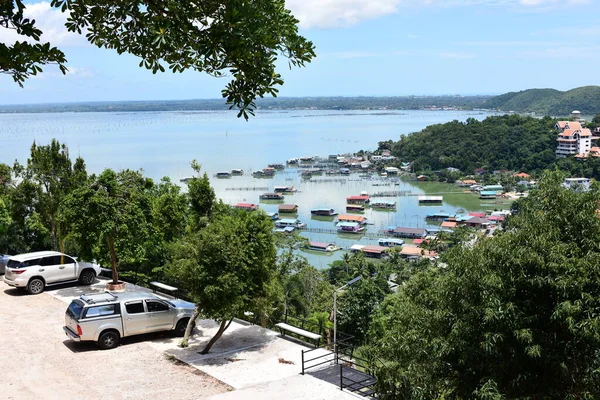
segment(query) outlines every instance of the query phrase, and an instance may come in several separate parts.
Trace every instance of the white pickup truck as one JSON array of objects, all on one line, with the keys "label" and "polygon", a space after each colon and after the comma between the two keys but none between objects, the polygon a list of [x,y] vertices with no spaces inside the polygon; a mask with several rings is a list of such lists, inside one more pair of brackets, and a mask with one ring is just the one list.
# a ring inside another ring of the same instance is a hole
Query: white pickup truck
[{"label": "white pickup truck", "polygon": [[71,302],[66,312],[64,331],[68,337],[75,341],[95,341],[101,349],[111,349],[117,347],[121,338],[146,333],[172,330],[177,336],[183,336],[189,320],[193,315],[195,304],[177,299],[165,299],[148,292],[138,291],[134,292],[115,293],[110,292],[86,294]]}]

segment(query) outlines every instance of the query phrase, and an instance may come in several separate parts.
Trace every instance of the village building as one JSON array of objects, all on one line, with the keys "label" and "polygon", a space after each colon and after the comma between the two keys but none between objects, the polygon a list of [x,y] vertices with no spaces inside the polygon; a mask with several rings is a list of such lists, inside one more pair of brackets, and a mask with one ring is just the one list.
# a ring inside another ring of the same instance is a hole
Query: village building
[{"label": "village building", "polygon": [[557,157],[566,157],[570,155],[579,155],[579,158],[586,158],[592,147],[592,141],[594,138],[590,129],[584,128],[582,127],[580,122],[574,121],[558,121],[555,126],[558,131],[556,154]]}]

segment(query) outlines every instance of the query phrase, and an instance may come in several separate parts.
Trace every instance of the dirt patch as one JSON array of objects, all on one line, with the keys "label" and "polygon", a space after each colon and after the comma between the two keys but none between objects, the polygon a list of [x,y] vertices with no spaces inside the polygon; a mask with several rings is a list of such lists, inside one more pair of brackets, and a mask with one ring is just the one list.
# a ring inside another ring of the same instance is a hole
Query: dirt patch
[{"label": "dirt patch", "polygon": [[130,339],[124,338],[121,346],[111,351],[101,351],[92,343],[76,343],[68,339],[63,332],[65,303],[45,294],[34,296],[12,289],[0,281],[0,338],[0,355],[0,370],[4,371],[2,387],[2,398],[18,400],[39,399],[97,399],[109,397],[129,400],[157,398],[163,400],[200,399],[231,390],[231,387],[182,362],[171,360],[149,344],[148,340],[160,340],[160,336],[142,336]]}]

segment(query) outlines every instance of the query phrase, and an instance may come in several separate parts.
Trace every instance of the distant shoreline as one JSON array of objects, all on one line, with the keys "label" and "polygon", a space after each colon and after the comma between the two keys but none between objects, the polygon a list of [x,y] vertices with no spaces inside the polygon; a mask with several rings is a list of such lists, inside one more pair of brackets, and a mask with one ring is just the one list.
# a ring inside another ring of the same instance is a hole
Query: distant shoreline
[{"label": "distant shoreline", "polygon": [[[257,104],[257,111],[315,111],[319,110],[340,111],[390,111],[413,110],[464,110],[483,109],[485,102],[493,96],[400,96],[396,97],[314,97],[292,98],[278,98],[258,99]],[[192,111],[227,111],[230,107],[221,99],[202,99],[204,100],[138,101],[91,102],[5,105],[0,105],[0,114],[29,113],[97,112]]]}]

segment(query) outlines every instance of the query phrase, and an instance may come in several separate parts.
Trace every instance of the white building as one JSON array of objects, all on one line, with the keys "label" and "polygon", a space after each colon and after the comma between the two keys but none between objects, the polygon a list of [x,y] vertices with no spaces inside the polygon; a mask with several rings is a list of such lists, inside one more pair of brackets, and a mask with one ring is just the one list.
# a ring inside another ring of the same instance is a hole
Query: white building
[{"label": "white building", "polygon": [[590,186],[590,179],[588,178],[567,178],[563,184],[563,186],[570,189],[574,189],[578,191],[585,191],[589,190]]},{"label": "white building", "polygon": [[590,130],[586,128],[582,128],[580,122],[566,121],[559,121],[555,126],[560,132],[557,138],[557,144],[556,155],[559,157],[565,157],[571,155],[587,155],[590,151],[592,147],[592,134]]}]

